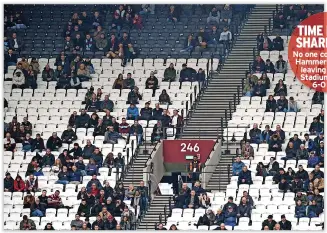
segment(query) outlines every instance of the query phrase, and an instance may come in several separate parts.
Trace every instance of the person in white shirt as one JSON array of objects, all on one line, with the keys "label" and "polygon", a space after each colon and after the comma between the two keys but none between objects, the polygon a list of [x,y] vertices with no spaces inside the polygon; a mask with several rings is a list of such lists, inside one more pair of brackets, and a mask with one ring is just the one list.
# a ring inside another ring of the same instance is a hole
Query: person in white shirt
[{"label": "person in white shirt", "polygon": [[171,116],[170,125],[175,128],[176,128],[175,138],[178,138],[180,134],[182,126],[183,126],[183,120],[182,116],[181,116],[177,113],[179,112],[176,108],[173,112],[173,115]]}]

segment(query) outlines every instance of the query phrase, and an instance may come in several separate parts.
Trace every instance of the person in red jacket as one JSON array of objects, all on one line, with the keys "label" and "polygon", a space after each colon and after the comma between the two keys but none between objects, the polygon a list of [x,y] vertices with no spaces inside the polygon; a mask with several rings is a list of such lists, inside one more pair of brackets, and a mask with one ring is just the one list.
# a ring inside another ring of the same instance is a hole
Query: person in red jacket
[{"label": "person in red jacket", "polygon": [[93,195],[95,198],[99,193],[99,189],[95,186],[97,185],[93,184],[92,185],[90,191],[92,196]]},{"label": "person in red jacket", "polygon": [[142,19],[138,14],[135,14],[134,18],[133,19],[133,23],[137,29],[141,30],[143,28]]},{"label": "person in red jacket", "polygon": [[25,183],[22,179],[21,176],[17,175],[14,181],[14,192],[23,192],[25,189]]},{"label": "person in red jacket", "polygon": [[126,122],[126,118],[122,118],[122,122],[119,126],[119,133],[120,135],[125,136],[128,134],[129,134],[130,128],[129,124]]}]

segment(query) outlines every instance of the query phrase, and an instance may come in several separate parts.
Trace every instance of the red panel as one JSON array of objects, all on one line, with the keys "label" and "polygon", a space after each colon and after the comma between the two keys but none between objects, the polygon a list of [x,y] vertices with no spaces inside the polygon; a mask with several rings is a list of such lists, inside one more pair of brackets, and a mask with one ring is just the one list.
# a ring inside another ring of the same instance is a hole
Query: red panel
[{"label": "red panel", "polygon": [[207,159],[213,149],[215,144],[215,140],[184,140],[180,139],[182,140],[164,140],[163,143],[163,150],[164,162],[169,163],[185,163],[189,161],[185,159],[186,155],[197,155],[201,162],[202,163],[204,163]]}]

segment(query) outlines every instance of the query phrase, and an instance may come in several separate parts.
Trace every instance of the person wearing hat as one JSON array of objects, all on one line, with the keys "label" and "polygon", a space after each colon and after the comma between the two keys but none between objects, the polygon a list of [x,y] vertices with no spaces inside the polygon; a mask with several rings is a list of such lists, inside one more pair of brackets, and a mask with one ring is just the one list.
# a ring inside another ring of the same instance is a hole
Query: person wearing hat
[{"label": "person wearing hat", "polygon": [[235,209],[231,206],[230,205],[225,213],[224,223],[225,225],[234,227],[236,225],[237,217],[237,209]]},{"label": "person wearing hat", "polygon": [[262,225],[262,229],[260,230],[263,230],[265,226],[268,226],[269,228],[269,230],[273,230],[275,225],[276,225],[277,222],[274,220],[273,219],[273,215],[268,215],[268,218],[267,219],[263,221]]},{"label": "person wearing hat", "polygon": [[140,115],[139,119],[142,120],[152,120],[152,108],[150,106],[150,102],[146,102],[145,105],[145,107],[143,108],[141,108]]},{"label": "person wearing hat", "polygon": [[283,215],[285,214],[281,215],[281,220],[278,224],[280,225],[281,230],[290,230],[292,229],[292,225],[290,221],[286,219],[285,215]]},{"label": "person wearing hat", "polygon": [[142,100],[142,96],[139,92],[139,88],[135,86],[133,86],[132,90],[129,92],[128,97],[127,104],[139,104],[139,101]]},{"label": "person wearing hat", "polygon": [[235,212],[236,215],[237,205],[233,202],[233,198],[231,195],[228,199],[228,202],[224,205],[223,210],[224,215],[227,211],[229,207],[233,207],[232,208]]},{"label": "person wearing hat", "polygon": [[309,155],[308,162],[308,168],[315,168],[315,166],[319,164],[319,157],[315,155],[315,151],[311,151]]}]

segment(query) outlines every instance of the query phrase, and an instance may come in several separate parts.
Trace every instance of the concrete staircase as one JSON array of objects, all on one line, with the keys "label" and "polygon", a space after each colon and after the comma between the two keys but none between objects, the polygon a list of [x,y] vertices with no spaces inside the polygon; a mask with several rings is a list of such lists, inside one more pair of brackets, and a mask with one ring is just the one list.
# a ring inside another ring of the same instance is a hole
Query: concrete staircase
[{"label": "concrete staircase", "polygon": [[[124,176],[123,180],[125,188],[128,188],[129,184],[133,184],[135,186],[139,186],[140,181],[144,180],[143,179],[143,170],[147,161],[151,155],[152,150],[156,146],[149,144],[151,143],[147,143],[145,147],[145,145],[139,146],[135,153],[135,157],[130,165],[130,166]],[[145,149],[146,149],[148,153],[146,153]]]},{"label": "concrete staircase", "polygon": [[[234,103],[234,94],[237,95],[237,87],[240,87],[240,96],[242,96],[242,89],[241,91],[242,80],[245,76],[245,72],[249,70],[249,63],[253,61],[254,52],[252,48],[256,47],[256,37],[258,33],[263,32],[266,26],[269,34],[269,21],[273,16],[273,12],[275,9],[275,5],[256,5],[248,16],[246,21],[236,42],[226,60],[219,74],[214,74],[212,79],[197,105],[187,125],[184,129],[182,139],[217,139],[217,133],[221,138],[221,118],[224,118],[223,124],[223,128],[227,127],[226,123],[230,118],[229,114],[225,117],[226,108],[229,112],[229,102]],[[235,155],[235,150],[240,145],[227,141],[222,148],[223,152],[226,148],[226,144],[231,144],[229,149],[233,149],[228,153],[222,156],[206,188],[208,189],[224,191],[229,183],[228,176],[228,169],[231,176],[232,159]],[[236,96],[236,105],[238,104]]]},{"label": "concrete staircase", "polygon": [[[167,219],[170,212],[169,211],[169,199],[173,197],[170,195],[157,195],[159,196],[155,196],[150,205],[147,212],[144,217],[139,224],[137,230],[154,230],[155,228],[155,224],[158,224],[160,220],[160,215],[163,223],[165,219],[165,216]],[[166,206],[166,216],[164,214],[164,209]]]},{"label": "concrete staircase", "polygon": [[[245,73],[248,69],[249,63],[253,61],[253,48],[256,47],[256,38],[257,34],[264,31],[265,26],[269,26],[269,20],[272,16],[275,9],[275,5],[256,5],[249,15],[238,37],[236,42],[226,60],[219,74],[214,74],[212,79],[203,94],[185,128],[184,127],[182,138],[187,139],[197,138],[204,139],[217,139],[217,132],[221,134],[220,126],[220,119],[225,117],[225,110],[229,108],[229,102],[234,102],[234,94],[237,94],[237,87],[240,87],[241,92],[242,79],[245,77]],[[230,120],[228,115],[226,121]]]}]

